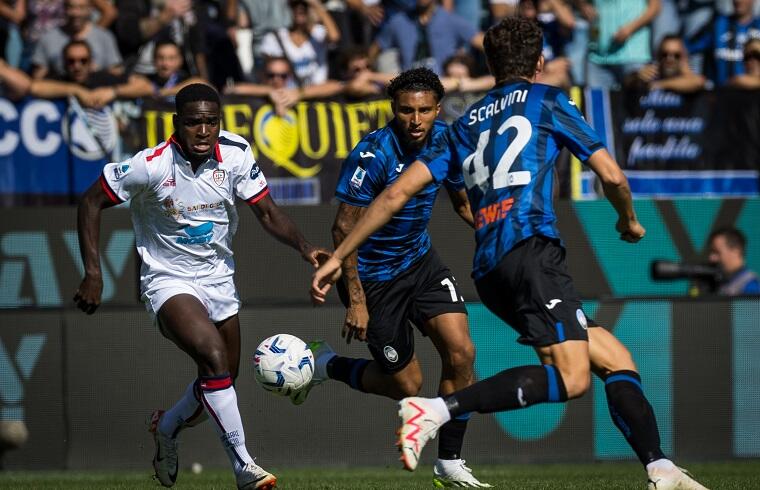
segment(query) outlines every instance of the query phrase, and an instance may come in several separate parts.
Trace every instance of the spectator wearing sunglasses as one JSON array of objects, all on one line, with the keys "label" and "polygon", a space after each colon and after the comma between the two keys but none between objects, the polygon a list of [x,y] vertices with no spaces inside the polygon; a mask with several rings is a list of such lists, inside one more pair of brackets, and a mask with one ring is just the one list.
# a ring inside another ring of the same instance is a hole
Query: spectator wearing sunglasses
[{"label": "spectator wearing sunglasses", "polygon": [[745,73],[735,76],[729,81],[729,85],[735,87],[743,89],[754,90],[760,89],[760,39],[752,39],[745,44],[743,52],[743,62]]},{"label": "spectator wearing sunglasses", "polygon": [[693,72],[689,66],[688,54],[684,43],[680,37],[675,35],[666,35],[662,40],[657,50],[655,63],[645,65],[628,77],[625,84],[627,89],[642,90],[665,90],[682,93],[689,93],[704,89],[706,82],[705,77]]},{"label": "spectator wearing sunglasses", "polygon": [[150,82],[143,76],[134,74],[130,75],[115,75],[109,71],[95,69],[92,50],[87,42],[79,40],[74,40],[66,44],[62,51],[64,73],[53,77],[32,81],[30,92],[34,97],[53,99],[74,96],[85,106],[94,107],[102,107],[117,99],[132,99],[147,96],[153,94],[153,88]]},{"label": "spectator wearing sunglasses", "polygon": [[341,93],[344,87],[342,82],[331,80],[298,88],[289,61],[284,57],[269,57],[265,60],[262,72],[259,78],[264,83],[254,83],[240,82],[225,89],[225,94],[268,98],[272,104],[276,114],[282,116],[292,107],[301,100],[328,97]]}]

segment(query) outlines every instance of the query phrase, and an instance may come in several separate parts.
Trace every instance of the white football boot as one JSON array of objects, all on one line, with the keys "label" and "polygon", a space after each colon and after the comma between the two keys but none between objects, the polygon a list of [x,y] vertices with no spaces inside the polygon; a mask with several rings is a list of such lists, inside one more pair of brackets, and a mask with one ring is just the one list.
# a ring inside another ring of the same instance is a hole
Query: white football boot
[{"label": "white football boot", "polygon": [[709,490],[692,478],[687,471],[674,465],[671,469],[654,468],[648,472],[648,481],[647,486],[648,490]]},{"label": "white football boot", "polygon": [[432,407],[431,399],[416,397],[408,397],[400,401],[398,413],[402,423],[397,432],[398,438],[396,444],[401,454],[400,459],[408,471],[414,471],[418,465],[421,452],[427,442],[431,439],[435,438],[439,429],[447,420]]},{"label": "white football boot", "polygon": [[276,477],[254,463],[252,462],[246,465],[241,472],[236,475],[236,480],[237,488],[241,490],[269,490],[275,488],[276,484]]},{"label": "white football boot", "polygon": [[155,476],[164,487],[171,487],[175,484],[178,473],[178,444],[177,439],[163,434],[158,428],[159,422],[164,413],[164,410],[154,410],[151,415],[149,431],[153,434],[156,447],[156,451],[153,460],[153,465],[155,472]]},{"label": "white football boot", "polygon": [[465,460],[461,459],[451,460],[444,460],[438,459],[433,469],[434,475],[433,482],[435,487],[439,488],[460,487],[483,488],[493,488],[490,484],[481,482],[472,474],[472,470],[465,465]]},{"label": "white football boot", "polygon": [[305,402],[312,388],[322,383],[328,379],[326,366],[328,361],[336,354],[326,341],[319,340],[310,342],[307,344],[312,352],[314,359],[314,371],[312,379],[307,386],[300,390],[289,395],[291,402],[295,405],[299,405]]}]

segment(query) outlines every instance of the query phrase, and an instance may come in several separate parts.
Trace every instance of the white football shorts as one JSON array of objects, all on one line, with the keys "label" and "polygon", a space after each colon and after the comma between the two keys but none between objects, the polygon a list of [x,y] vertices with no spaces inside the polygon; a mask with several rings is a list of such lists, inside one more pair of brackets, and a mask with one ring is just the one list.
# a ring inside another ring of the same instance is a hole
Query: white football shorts
[{"label": "white football shorts", "polygon": [[141,297],[149,313],[156,317],[158,312],[165,302],[175,295],[182,294],[188,294],[197,298],[205,307],[212,322],[218,322],[226,319],[238,313],[241,303],[232,278],[227,279],[222,282],[213,284],[199,284],[189,280],[176,278],[162,277],[151,280]]}]

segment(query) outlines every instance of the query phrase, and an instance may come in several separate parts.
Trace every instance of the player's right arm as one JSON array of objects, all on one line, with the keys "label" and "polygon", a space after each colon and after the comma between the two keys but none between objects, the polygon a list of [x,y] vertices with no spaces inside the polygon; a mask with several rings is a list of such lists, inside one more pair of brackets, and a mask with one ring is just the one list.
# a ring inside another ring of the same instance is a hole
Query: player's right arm
[{"label": "player's right arm", "polygon": [[[345,338],[347,343],[350,343],[352,338],[366,342],[366,335],[369,318],[365,297],[358,271],[358,253],[355,249],[344,260],[342,266],[342,279],[348,295],[348,304],[344,323],[341,334]],[[338,247],[353,229],[357,221],[364,215],[366,208],[352,205],[343,202],[339,206],[332,229],[332,234],[335,247]]]},{"label": "player's right arm", "polygon": [[355,224],[352,230],[343,240],[329,259],[318,268],[313,277],[310,293],[313,303],[318,304],[324,303],[327,293],[332,285],[340,278],[342,264],[348,255],[354,251],[371,235],[391,220],[394,215],[401,210],[408,201],[433,181],[441,183],[450,173],[449,166],[452,159],[450,149],[451,141],[446,130],[433,140],[428,150],[407,168],[392,185],[384,188],[371,203],[362,217]]},{"label": "player's right arm", "polygon": [[85,276],[75,294],[73,300],[81,310],[88,314],[93,314],[100,304],[103,286],[99,250],[99,243],[101,210],[116,205],[103,188],[99,178],[85,193],[78,207],[77,222],[77,227],[80,252],[84,266]]},{"label": "player's right arm", "polygon": [[103,285],[99,251],[100,221],[102,210],[124,202],[142,191],[148,185],[148,175],[142,153],[127,161],[107,164],[98,180],[94,182],[82,197],[77,214],[77,229],[80,252],[84,267],[84,277],[73,298],[78,308],[88,314],[93,314],[100,304]]},{"label": "player's right arm", "polygon": [[318,304],[324,303],[326,295],[330,288],[340,277],[342,264],[346,257],[370,236],[388,222],[414,196],[434,179],[426,164],[418,160],[413,163],[393,184],[385,189],[371,204],[362,218],[358,220],[355,226],[332,255],[314,274],[311,289],[312,300]]}]

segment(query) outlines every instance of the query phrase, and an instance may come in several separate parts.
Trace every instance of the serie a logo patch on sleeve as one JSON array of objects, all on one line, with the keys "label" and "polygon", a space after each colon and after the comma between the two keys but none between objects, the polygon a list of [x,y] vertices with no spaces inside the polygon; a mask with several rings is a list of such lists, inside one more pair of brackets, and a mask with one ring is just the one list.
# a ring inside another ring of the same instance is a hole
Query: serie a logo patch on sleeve
[{"label": "serie a logo patch on sleeve", "polygon": [[366,170],[361,167],[357,167],[350,181],[350,185],[356,189],[360,188],[366,175]]}]

